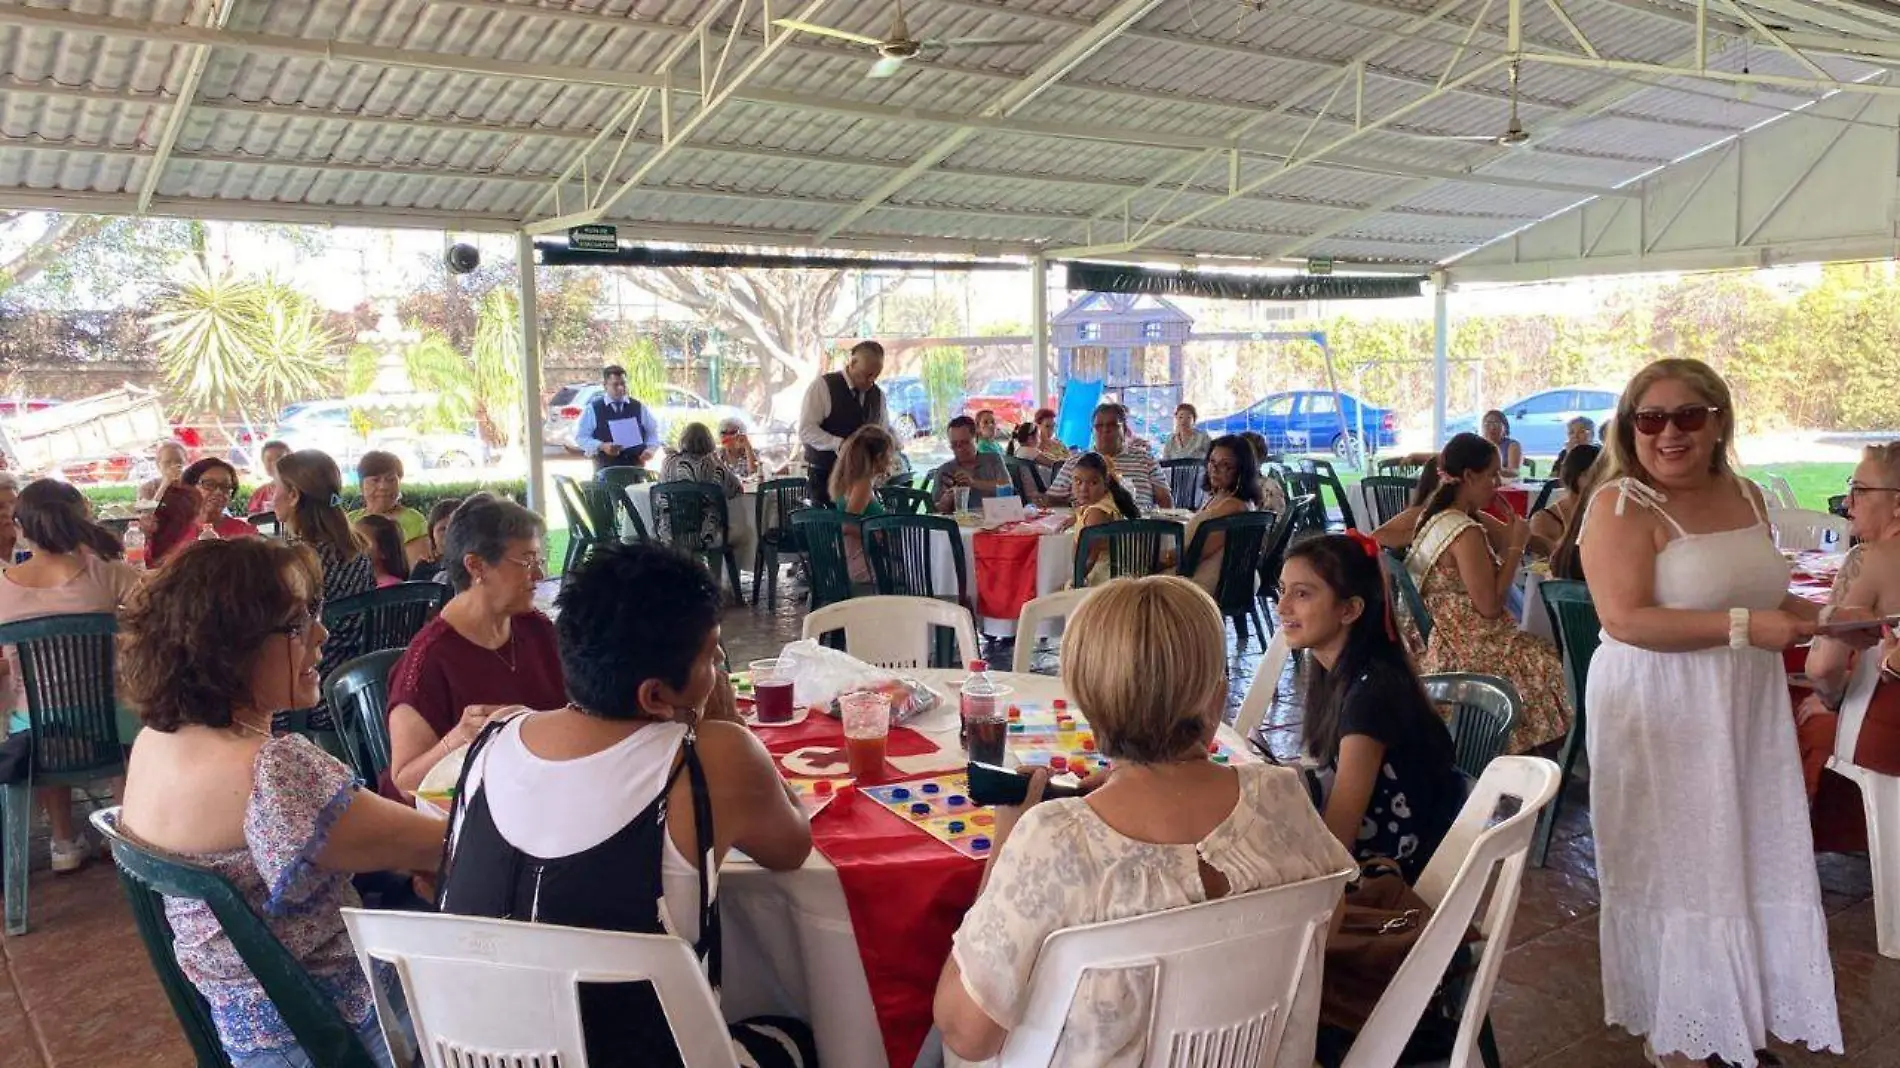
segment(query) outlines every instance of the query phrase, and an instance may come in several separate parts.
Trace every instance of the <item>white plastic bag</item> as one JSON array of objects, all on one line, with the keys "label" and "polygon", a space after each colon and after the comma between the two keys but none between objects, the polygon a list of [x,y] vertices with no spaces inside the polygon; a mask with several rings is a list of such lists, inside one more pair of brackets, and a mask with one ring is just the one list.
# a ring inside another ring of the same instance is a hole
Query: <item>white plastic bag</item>
[{"label": "white plastic bag", "polygon": [[779,676],[792,678],[794,686],[794,701],[797,706],[822,708],[835,717],[840,714],[835,702],[840,695],[861,691],[884,692],[890,697],[893,723],[903,723],[936,709],[942,698],[928,687],[913,679],[904,679],[890,670],[865,663],[844,652],[823,646],[817,639],[805,639],[785,645],[779,654]]}]

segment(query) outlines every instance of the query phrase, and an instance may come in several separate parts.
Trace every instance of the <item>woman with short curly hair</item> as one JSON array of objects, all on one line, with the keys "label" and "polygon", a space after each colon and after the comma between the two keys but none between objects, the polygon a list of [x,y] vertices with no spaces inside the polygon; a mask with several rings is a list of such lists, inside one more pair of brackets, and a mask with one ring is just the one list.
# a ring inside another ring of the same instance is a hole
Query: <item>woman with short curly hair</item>
[{"label": "woman with short curly hair", "polygon": [[[135,594],[122,622],[121,687],[147,726],[132,746],[120,826],[128,836],[214,870],[234,885],[381,1063],[391,1064],[376,1018],[374,999],[354,954],[338,909],[359,905],[350,873],[436,869],[443,843],[444,823],[364,790],[347,768],[300,735],[272,736],[272,713],[316,704],[322,643],[320,570],[310,549],[254,538],[193,543]],[[178,962],[207,1002],[222,1045],[234,1068],[313,1065],[205,902],[168,898],[165,905]]]}]

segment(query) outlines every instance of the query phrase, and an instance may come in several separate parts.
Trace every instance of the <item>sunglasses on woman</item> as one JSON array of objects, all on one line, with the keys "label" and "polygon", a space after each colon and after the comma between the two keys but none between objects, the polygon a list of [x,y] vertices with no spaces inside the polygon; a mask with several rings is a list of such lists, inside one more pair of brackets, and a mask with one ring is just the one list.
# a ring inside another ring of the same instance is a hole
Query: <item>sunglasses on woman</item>
[{"label": "sunglasses on woman", "polygon": [[1719,407],[1694,403],[1673,410],[1645,409],[1636,411],[1631,418],[1637,432],[1647,436],[1659,435],[1670,422],[1685,433],[1694,433],[1706,426],[1710,416],[1720,411]]}]

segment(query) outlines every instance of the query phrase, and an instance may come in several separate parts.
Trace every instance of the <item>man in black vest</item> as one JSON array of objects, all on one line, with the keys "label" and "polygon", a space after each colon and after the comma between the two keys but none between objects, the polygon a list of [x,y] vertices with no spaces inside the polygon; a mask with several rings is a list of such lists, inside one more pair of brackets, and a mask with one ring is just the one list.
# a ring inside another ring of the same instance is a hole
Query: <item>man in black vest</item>
[{"label": "man in black vest", "polygon": [[[831,502],[828,481],[844,439],[864,425],[877,425],[890,429],[884,396],[875,383],[883,368],[884,350],[878,342],[866,340],[855,345],[843,370],[824,374],[811,384],[802,404],[799,427],[814,503],[823,507]],[[901,451],[904,441],[897,440]]]},{"label": "man in black vest", "polygon": [[597,473],[608,467],[644,465],[662,442],[656,420],[649,408],[637,400],[629,397],[624,367],[609,365],[603,369],[603,391],[583,409],[574,433],[575,443],[592,458]]}]

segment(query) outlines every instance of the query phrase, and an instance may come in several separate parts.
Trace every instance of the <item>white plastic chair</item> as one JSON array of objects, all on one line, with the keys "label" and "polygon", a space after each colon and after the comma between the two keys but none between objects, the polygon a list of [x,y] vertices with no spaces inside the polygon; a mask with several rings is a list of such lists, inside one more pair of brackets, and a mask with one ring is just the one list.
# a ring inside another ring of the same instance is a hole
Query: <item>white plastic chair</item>
[{"label": "white plastic chair", "polygon": [[1845,519],[1825,512],[1807,509],[1770,507],[1767,512],[1767,520],[1773,530],[1778,548],[1788,551],[1827,550],[1846,551],[1849,534],[1849,524]]},{"label": "white plastic chair", "polygon": [[832,631],[843,630],[847,652],[854,658],[876,666],[897,669],[918,669],[931,667],[932,627],[941,626],[955,629],[960,666],[981,657],[973,620],[968,611],[956,604],[927,597],[882,595],[855,598],[825,606],[806,615],[801,637],[812,640]]},{"label": "white plastic chair", "polygon": [[652,981],[686,1068],[738,1068],[720,1010],[688,943],[673,936],[634,934],[461,916],[347,908],[341,910],[361,965],[376,989],[382,1019],[393,1019],[371,968],[372,959],[392,964],[400,980],[425,1068],[459,1068],[476,1064],[498,1068],[528,1068],[553,1064],[581,1068],[588,1065],[578,1003],[578,982]]},{"label": "white plastic chair", "polygon": [[[1321,941],[1346,884],[1355,873],[1349,870],[1297,883],[1137,917],[1056,931],[1044,941],[1032,973],[1022,1022],[1011,1031],[996,1062],[999,1068],[1041,1068],[1051,1063],[1080,979],[1090,969],[1152,966],[1157,970],[1144,1064],[1156,1068],[1267,1068],[1275,1063],[1296,997],[1306,988],[1317,997]],[[1311,1036],[1301,1044],[1311,1056]]]},{"label": "white plastic chair", "polygon": [[1767,478],[1768,490],[1767,499],[1770,506],[1785,509],[1799,509],[1799,504],[1791,485],[1785,477],[1777,474],[1769,474]]},{"label": "white plastic chair", "polygon": [[[1468,993],[1448,1068],[1467,1068],[1479,1062],[1477,1047],[1507,945],[1528,854],[1539,817],[1561,785],[1561,773],[1555,762],[1537,757],[1502,756],[1489,763],[1453,825],[1414,887],[1433,910],[1433,915],[1353,1043],[1343,1068],[1389,1068],[1396,1063],[1458,948],[1495,873],[1489,908],[1479,928],[1484,941],[1468,983]],[[1489,826],[1501,797],[1518,798],[1521,807],[1509,817]]]},{"label": "white plastic chair", "polygon": [[1019,673],[1029,673],[1043,623],[1058,620],[1065,620],[1073,613],[1090,591],[1087,587],[1055,592],[1038,597],[1024,604],[1019,614],[1015,632],[1016,637],[1012,671]]},{"label": "white plastic chair", "polygon": [[1879,657],[1876,649],[1862,654],[1842,701],[1834,751],[1827,768],[1855,783],[1861,791],[1867,828],[1876,920],[1877,948],[1881,956],[1900,960],[1900,777],[1879,773],[1853,763],[1867,708],[1879,681]]},{"label": "white plastic chair", "polygon": [[1235,732],[1243,739],[1250,738],[1273,706],[1290,651],[1283,630],[1275,634],[1257,668],[1252,682],[1232,725]]}]

